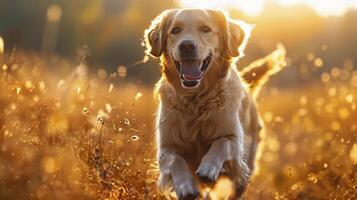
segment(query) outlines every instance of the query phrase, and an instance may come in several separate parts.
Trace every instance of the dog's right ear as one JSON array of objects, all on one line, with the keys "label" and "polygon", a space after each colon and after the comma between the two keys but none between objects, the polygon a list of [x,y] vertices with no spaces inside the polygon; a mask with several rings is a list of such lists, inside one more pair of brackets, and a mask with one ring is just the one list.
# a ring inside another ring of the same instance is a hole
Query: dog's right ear
[{"label": "dog's right ear", "polygon": [[176,11],[177,10],[167,10],[165,11],[164,11],[158,16],[153,20],[149,28],[145,30],[144,34],[144,38],[143,45],[146,49],[146,54],[155,57],[160,57],[162,54],[165,48],[167,38],[167,34],[170,22],[173,15]]}]

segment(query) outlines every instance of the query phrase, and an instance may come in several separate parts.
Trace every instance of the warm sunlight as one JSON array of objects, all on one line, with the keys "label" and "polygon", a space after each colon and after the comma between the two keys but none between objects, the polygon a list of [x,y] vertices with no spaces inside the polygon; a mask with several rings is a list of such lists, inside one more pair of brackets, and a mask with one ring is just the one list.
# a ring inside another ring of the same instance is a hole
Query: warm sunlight
[{"label": "warm sunlight", "polygon": [[357,0],[81,0],[39,0],[26,3],[22,0],[0,0],[0,199],[76,200],[81,199],[130,200],[214,200],[233,199],[256,200],[295,200],[300,199],[357,200],[357,36]]},{"label": "warm sunlight", "polygon": [[[271,0],[271,1],[284,6],[298,5],[301,4],[306,5],[312,8],[321,16],[340,16],[344,14],[348,9],[357,9],[357,0]],[[233,6],[238,9],[243,11],[246,14],[250,16],[255,16],[259,15],[262,10],[263,10],[264,6],[267,1],[265,0],[243,1],[245,0],[194,0],[196,1],[188,0],[178,0],[181,5],[185,7],[199,7],[218,8],[216,7],[223,8],[229,8]]]}]

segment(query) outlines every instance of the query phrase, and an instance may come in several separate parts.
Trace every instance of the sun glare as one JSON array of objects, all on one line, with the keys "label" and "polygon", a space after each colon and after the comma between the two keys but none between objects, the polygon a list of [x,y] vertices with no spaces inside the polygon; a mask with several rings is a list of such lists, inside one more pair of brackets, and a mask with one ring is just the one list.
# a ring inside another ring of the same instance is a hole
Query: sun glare
[{"label": "sun glare", "polygon": [[264,5],[264,0],[247,1],[243,0],[194,0],[196,1],[188,0],[178,0],[181,5],[185,7],[193,7],[214,8],[228,8],[233,6],[240,10],[241,10],[248,15],[252,16],[259,15],[259,14],[262,10]]},{"label": "sun glare", "polygon": [[[348,9],[357,9],[357,0],[271,0],[271,1],[283,6],[288,6],[301,4],[306,5],[310,7],[316,11],[319,15],[324,17],[331,16],[340,16],[344,14]],[[180,4],[184,7],[194,7],[217,8],[227,8],[234,7],[239,10],[243,11],[246,14],[250,16],[256,16],[260,14],[264,7],[264,5],[268,0],[254,0],[250,1],[240,0],[194,0],[196,1],[188,0],[178,0]]]}]

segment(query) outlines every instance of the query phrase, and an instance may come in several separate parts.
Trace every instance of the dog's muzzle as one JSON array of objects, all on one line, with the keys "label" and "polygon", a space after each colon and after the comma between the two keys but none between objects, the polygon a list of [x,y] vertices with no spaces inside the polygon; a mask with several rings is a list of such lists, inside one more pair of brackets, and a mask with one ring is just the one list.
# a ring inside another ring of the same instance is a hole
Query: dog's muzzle
[{"label": "dog's muzzle", "polygon": [[198,86],[199,83],[202,78],[207,70],[212,58],[212,53],[208,53],[210,54],[203,60],[187,59],[183,59],[179,61],[178,61],[174,59],[175,64],[178,71],[180,75],[181,81],[184,87],[190,88]]}]

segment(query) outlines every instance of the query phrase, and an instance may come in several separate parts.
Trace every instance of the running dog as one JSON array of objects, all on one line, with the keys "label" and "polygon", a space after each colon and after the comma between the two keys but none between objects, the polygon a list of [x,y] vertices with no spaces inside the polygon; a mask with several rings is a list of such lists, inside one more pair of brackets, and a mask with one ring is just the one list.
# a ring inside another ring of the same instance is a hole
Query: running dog
[{"label": "running dog", "polygon": [[[266,58],[260,60],[245,68],[241,72],[237,71],[235,63],[242,56],[253,26],[241,21],[231,19],[228,15],[221,11],[208,9],[174,9],[165,11],[152,21],[151,25],[144,33],[144,43],[147,55],[160,58],[162,67],[162,76],[156,87],[156,93],[159,98],[159,104],[157,114],[157,128],[158,161],[160,170],[159,185],[162,190],[174,190],[178,199],[197,199],[200,195],[197,183],[202,182],[215,182],[221,174],[229,177],[234,185],[235,193],[234,199],[240,198],[244,192],[253,169],[257,146],[259,142],[259,133],[263,127],[256,104],[255,99],[261,86],[266,82],[268,77],[283,68],[285,50],[281,48]],[[269,61],[273,56],[277,57],[274,62]]]}]

